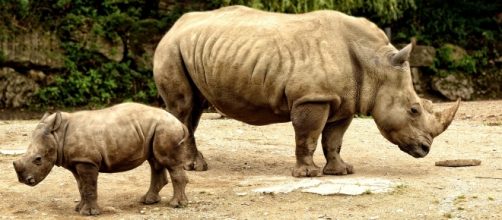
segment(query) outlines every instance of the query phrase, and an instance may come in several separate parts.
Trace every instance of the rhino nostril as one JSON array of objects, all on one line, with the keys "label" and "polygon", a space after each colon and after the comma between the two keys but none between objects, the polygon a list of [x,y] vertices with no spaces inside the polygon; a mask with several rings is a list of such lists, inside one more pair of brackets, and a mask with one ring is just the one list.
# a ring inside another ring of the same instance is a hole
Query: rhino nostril
[{"label": "rhino nostril", "polygon": [[26,178],[26,182],[30,184],[34,184],[35,183],[35,179],[31,176],[29,176]]},{"label": "rhino nostril", "polygon": [[421,149],[426,153],[428,153],[430,149],[430,146],[423,144],[421,144]]}]

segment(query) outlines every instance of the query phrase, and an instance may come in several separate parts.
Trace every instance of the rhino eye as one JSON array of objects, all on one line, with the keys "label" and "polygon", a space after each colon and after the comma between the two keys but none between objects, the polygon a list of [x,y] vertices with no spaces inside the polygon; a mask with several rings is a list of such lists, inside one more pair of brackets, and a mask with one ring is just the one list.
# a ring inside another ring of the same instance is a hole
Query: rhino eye
[{"label": "rhino eye", "polygon": [[421,113],[419,107],[417,106],[413,106],[410,108],[410,112],[412,115],[416,115],[415,116],[420,114]]},{"label": "rhino eye", "polygon": [[42,163],[42,158],[39,156],[37,156],[33,161],[33,163],[37,165],[41,165]]}]

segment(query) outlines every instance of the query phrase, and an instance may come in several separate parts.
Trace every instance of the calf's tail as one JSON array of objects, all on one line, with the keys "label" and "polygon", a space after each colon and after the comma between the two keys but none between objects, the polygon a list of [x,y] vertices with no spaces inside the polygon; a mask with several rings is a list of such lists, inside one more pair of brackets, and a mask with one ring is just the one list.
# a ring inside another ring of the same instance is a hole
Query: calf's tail
[{"label": "calf's tail", "polygon": [[179,143],[178,141],[178,146],[182,146],[184,142],[186,142],[188,140],[189,136],[189,132],[187,127],[183,124],[182,123],[182,127],[184,132],[183,138]]}]

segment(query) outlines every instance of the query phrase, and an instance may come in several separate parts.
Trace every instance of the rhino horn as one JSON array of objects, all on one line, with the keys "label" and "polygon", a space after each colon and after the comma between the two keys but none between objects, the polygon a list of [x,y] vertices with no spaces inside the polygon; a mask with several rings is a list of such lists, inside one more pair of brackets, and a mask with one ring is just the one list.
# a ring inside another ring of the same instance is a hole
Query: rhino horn
[{"label": "rhino horn", "polygon": [[413,43],[411,43],[399,51],[391,57],[391,61],[392,65],[397,66],[403,65],[402,64],[406,61],[408,61],[411,53],[413,49]]},{"label": "rhino horn", "polygon": [[434,138],[440,134],[445,130],[446,130],[451,123],[459,107],[460,103],[460,99],[458,99],[456,103],[452,106],[442,111],[438,112],[435,113],[435,119],[436,125],[432,130],[431,134]]}]

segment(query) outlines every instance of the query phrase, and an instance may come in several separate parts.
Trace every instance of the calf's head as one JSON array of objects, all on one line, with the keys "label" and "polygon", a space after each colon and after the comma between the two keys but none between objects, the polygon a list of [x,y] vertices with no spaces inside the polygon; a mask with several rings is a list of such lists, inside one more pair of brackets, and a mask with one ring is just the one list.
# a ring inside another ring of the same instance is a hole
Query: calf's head
[{"label": "calf's head", "polygon": [[55,133],[61,125],[61,114],[60,112],[50,115],[46,113],[35,129],[32,134],[32,139],[26,153],[20,159],[13,162],[13,165],[19,181],[30,186],[35,186],[45,178],[49,174],[57,159],[58,140]]},{"label": "calf's head", "polygon": [[429,153],[433,138],[442,133],[451,123],[459,106],[460,100],[456,102],[453,106],[442,111],[435,111],[431,101],[419,98],[413,88],[411,74],[408,59],[413,46],[414,45],[410,44],[398,52],[391,52],[386,55],[386,64],[382,69],[381,75],[386,76],[380,81],[381,86],[377,93],[372,114],[379,129],[383,136],[394,144],[398,145],[401,150],[417,158],[425,157]]}]

